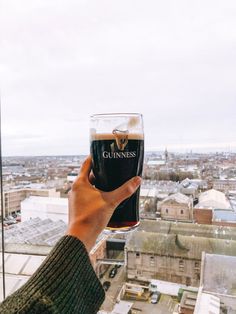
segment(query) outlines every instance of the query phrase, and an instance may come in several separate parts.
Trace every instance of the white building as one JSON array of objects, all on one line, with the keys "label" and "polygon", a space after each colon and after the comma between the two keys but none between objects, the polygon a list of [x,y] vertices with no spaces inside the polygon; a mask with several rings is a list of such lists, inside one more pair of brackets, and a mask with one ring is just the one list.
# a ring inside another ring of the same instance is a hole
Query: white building
[{"label": "white building", "polygon": [[195,307],[194,314],[220,314],[220,298],[206,293],[202,292],[202,286],[199,290]]},{"label": "white building", "polygon": [[[202,292],[219,298],[222,305],[225,309],[225,313],[236,313],[236,295],[235,291],[236,275],[236,271],[235,267],[236,263],[236,256],[233,256],[236,251],[232,248],[229,252],[230,254],[225,253],[224,255],[220,254],[213,254],[202,252],[202,270],[201,274],[200,287],[202,287]],[[226,246],[230,246],[229,245],[226,241]]]},{"label": "white building", "polygon": [[225,194],[219,191],[212,189],[210,190],[209,190],[200,194],[199,197],[199,203],[194,207],[197,208],[207,208],[216,209],[214,208],[221,209],[231,209],[231,208],[230,204],[225,195]]},{"label": "white building", "polygon": [[27,221],[27,220],[39,217],[42,219],[46,219],[48,218],[54,221],[63,220],[67,225],[68,221],[68,199],[63,198],[47,197],[30,196],[30,197],[21,202],[21,216],[22,222]]}]

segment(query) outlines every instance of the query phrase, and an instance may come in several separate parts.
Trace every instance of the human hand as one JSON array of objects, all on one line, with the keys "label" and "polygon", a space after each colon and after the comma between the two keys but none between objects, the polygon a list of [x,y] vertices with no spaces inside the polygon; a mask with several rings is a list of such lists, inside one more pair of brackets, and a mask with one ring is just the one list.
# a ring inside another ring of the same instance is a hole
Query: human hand
[{"label": "human hand", "polygon": [[69,224],[67,232],[67,235],[71,235],[80,239],[84,244],[88,252],[89,252],[94,245],[99,234],[101,233],[108,223],[116,207],[124,200],[131,196],[138,188],[141,182],[141,177],[135,177],[131,179],[118,188],[110,192],[103,192],[91,184],[91,173],[92,163],[90,155],[84,162],[81,168],[80,173],[75,182],[73,183],[71,191],[69,193]]}]

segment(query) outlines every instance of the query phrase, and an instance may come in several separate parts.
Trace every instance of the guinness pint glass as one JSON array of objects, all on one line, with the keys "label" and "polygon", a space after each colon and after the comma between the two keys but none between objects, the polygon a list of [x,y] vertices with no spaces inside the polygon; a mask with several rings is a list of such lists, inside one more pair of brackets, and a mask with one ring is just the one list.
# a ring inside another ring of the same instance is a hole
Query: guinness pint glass
[{"label": "guinness pint glass", "polygon": [[[103,191],[111,191],[117,188],[134,176],[141,176],[143,167],[144,149],[144,145],[143,122],[141,114],[122,114],[99,114],[91,116],[90,141],[90,147],[93,165],[93,171],[95,178],[95,184],[97,188]],[[139,201],[140,187],[133,195],[121,203],[116,209],[107,226],[108,230],[116,232],[125,232],[139,225]]]}]

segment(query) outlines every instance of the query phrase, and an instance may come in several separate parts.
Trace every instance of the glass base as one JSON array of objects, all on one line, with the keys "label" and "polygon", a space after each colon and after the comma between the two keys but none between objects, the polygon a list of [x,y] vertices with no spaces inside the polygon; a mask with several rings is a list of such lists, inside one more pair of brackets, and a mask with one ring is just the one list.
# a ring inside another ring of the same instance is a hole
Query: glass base
[{"label": "glass base", "polygon": [[140,222],[137,222],[135,225],[123,227],[118,228],[110,227],[107,226],[104,231],[104,232],[108,234],[121,233],[125,233],[130,232],[134,230],[139,226]]}]

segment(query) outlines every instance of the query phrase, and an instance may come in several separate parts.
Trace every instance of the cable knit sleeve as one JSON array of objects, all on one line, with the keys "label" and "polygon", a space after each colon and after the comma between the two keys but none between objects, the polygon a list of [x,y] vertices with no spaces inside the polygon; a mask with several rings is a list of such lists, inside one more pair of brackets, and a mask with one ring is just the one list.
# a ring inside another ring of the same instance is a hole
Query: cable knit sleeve
[{"label": "cable knit sleeve", "polygon": [[8,297],[0,306],[0,313],[5,314],[17,313],[24,314],[33,313],[38,314],[46,313],[75,314],[73,313],[90,314],[97,313],[105,297],[104,290],[93,269],[86,250],[82,242],[76,238],[71,236],[64,236],[58,242],[43,263],[31,278],[27,282],[24,286]]}]

